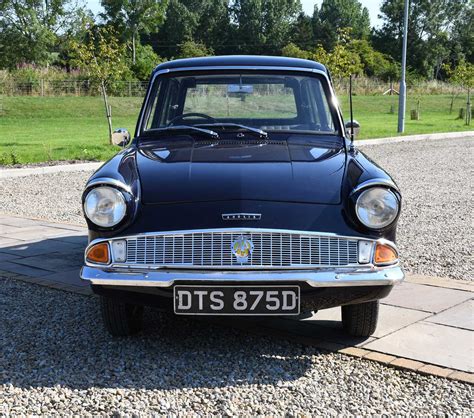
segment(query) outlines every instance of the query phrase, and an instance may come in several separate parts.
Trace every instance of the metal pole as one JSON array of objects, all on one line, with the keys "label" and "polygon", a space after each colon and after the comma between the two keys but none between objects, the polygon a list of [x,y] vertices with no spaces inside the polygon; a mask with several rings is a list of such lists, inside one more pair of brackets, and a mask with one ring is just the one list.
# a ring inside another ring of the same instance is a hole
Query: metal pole
[{"label": "metal pole", "polygon": [[398,133],[404,133],[405,121],[406,97],[406,66],[407,44],[408,18],[409,4],[409,0],[405,0],[404,17],[403,41],[402,56],[402,62],[401,77],[400,86],[399,103],[398,126]]}]

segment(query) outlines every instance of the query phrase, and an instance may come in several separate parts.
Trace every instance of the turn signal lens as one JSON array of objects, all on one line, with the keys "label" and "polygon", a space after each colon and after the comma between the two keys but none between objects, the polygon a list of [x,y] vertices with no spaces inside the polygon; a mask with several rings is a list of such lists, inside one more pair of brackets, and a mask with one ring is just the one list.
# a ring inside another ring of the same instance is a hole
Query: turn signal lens
[{"label": "turn signal lens", "polygon": [[109,247],[108,243],[98,243],[88,249],[86,256],[86,260],[93,263],[108,264],[110,263]]},{"label": "turn signal lens", "polygon": [[394,248],[388,245],[377,243],[375,252],[374,259],[375,264],[390,264],[396,262],[398,258],[398,254]]}]

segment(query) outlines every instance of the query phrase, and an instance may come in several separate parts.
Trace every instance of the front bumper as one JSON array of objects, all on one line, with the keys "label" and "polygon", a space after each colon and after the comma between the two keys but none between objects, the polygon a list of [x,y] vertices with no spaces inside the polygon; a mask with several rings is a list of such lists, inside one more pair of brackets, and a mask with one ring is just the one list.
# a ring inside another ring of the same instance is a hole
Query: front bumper
[{"label": "front bumper", "polygon": [[93,285],[152,287],[166,288],[181,283],[196,283],[203,282],[252,284],[253,283],[274,283],[279,282],[290,283],[305,283],[312,287],[345,287],[368,286],[392,286],[404,280],[404,272],[398,264],[392,266],[378,267],[333,268],[329,269],[306,270],[236,271],[194,270],[141,270],[137,271],[115,268],[83,266],[79,277]]}]

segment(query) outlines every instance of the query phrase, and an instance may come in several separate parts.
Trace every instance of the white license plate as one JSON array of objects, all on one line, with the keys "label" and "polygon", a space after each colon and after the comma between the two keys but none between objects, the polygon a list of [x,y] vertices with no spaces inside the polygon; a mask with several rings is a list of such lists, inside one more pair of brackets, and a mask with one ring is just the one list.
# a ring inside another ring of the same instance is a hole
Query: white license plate
[{"label": "white license plate", "polygon": [[174,313],[184,315],[260,315],[264,316],[271,315],[298,315],[300,311],[300,286],[210,286],[188,285],[176,285],[174,289]]}]

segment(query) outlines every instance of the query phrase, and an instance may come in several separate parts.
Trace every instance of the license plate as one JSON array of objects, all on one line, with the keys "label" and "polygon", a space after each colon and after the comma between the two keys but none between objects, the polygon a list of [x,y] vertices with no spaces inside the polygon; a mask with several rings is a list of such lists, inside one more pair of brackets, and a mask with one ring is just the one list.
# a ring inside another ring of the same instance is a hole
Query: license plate
[{"label": "license plate", "polygon": [[184,315],[298,315],[300,311],[300,288],[296,286],[184,286],[179,285],[174,287],[174,313]]}]

